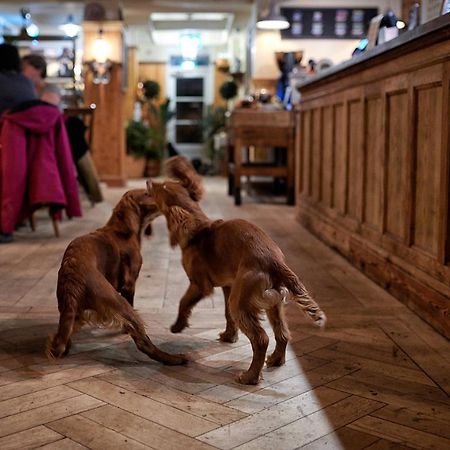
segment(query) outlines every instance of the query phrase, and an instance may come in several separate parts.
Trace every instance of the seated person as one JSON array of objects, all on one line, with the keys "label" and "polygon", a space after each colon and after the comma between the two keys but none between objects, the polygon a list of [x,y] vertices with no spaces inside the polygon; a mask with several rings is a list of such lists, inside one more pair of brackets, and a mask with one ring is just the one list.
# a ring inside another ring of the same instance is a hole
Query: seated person
[{"label": "seated person", "polygon": [[41,97],[43,90],[47,84],[45,80],[47,73],[47,65],[45,59],[41,55],[35,54],[30,54],[22,57],[22,72],[25,76],[31,80],[39,97]]},{"label": "seated person", "polygon": [[59,87],[53,84],[46,84],[43,88],[41,92],[40,99],[45,102],[49,103],[58,107],[60,107],[61,101],[61,91]]},{"label": "seated person", "polygon": [[23,102],[38,98],[37,97],[35,90],[30,80],[21,73],[21,63],[17,48],[9,44],[0,44],[0,116],[5,110],[10,109]]}]

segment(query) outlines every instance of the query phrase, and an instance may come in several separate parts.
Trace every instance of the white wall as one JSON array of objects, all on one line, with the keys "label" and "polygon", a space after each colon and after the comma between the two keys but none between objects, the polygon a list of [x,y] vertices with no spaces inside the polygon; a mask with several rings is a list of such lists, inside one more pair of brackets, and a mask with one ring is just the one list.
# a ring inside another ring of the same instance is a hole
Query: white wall
[{"label": "white wall", "polygon": [[[303,50],[304,54],[302,64],[306,64],[309,59],[319,60],[325,58],[331,59],[336,64],[349,59],[359,40],[335,39],[292,39],[282,40],[279,32],[258,30],[256,35],[254,67],[253,78],[262,79],[274,79],[279,77],[279,71],[276,65],[275,58],[275,52],[280,51],[294,51]],[[287,7],[346,7],[350,8],[355,7],[377,7],[381,13],[388,9],[393,9],[396,14],[400,15],[401,11],[401,0],[325,0],[305,1],[294,0],[282,2],[282,6]]]}]

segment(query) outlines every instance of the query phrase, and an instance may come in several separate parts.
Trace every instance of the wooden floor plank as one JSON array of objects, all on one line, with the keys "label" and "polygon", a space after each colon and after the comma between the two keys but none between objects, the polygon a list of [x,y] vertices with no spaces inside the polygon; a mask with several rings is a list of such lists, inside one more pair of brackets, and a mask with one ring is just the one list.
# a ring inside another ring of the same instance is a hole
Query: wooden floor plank
[{"label": "wooden floor plank", "polygon": [[325,384],[358,370],[357,366],[348,366],[333,362],[316,369],[296,376],[258,391],[246,395],[226,403],[226,405],[236,408],[248,413],[254,413],[298,395],[299,393],[306,392],[314,388]]},{"label": "wooden floor plank", "polygon": [[40,447],[39,446],[40,450],[85,450],[89,448],[76,442],[68,438],[65,438],[58,441]]},{"label": "wooden floor plank", "polygon": [[366,399],[359,397],[351,396],[309,415],[238,447],[235,447],[241,450],[272,450],[276,448],[278,450],[286,450],[299,448],[330,433],[336,429],[340,428],[354,421],[360,417],[364,416],[382,407],[382,403]]},{"label": "wooden floor plank", "polygon": [[54,403],[67,399],[79,396],[79,392],[66,386],[56,386],[51,388],[16,397],[0,402],[0,418],[20,413],[32,409]]},{"label": "wooden floor plank", "polygon": [[156,450],[184,450],[188,449],[205,450],[210,450],[212,447],[186,435],[162,426],[151,421],[130,413],[119,408],[109,405],[81,414],[85,417],[104,426],[112,429],[139,442],[146,444],[151,444]]},{"label": "wooden floor plank", "polygon": [[306,416],[340,400],[348,395],[324,387],[320,387],[263,410],[248,417],[226,426],[209,432],[197,438],[201,440],[221,449],[228,450],[254,439],[260,436],[297,420],[301,417]]},{"label": "wooden floor plank", "polygon": [[422,431],[449,439],[450,439],[450,433],[449,422],[441,420],[435,416],[426,414],[422,411],[419,411],[402,407],[398,407],[391,405],[387,405],[387,406],[371,414],[372,416],[387,420],[392,422]]},{"label": "wooden floor plank", "polygon": [[341,428],[310,443],[302,446],[302,450],[343,450],[341,449],[350,450],[357,450],[369,448],[369,446],[380,440],[376,437],[351,429],[347,426]]},{"label": "wooden floor plank", "polygon": [[450,440],[445,438],[421,431],[408,427],[393,423],[389,421],[370,416],[366,416],[359,419],[349,425],[350,428],[384,438],[391,441],[414,448],[421,449],[445,449],[450,448]]},{"label": "wooden floor plank", "polygon": [[0,420],[0,436],[5,436],[43,424],[87,410],[98,407],[105,403],[87,395],[79,395],[79,396],[40,407],[5,417]]},{"label": "wooden floor plank", "polygon": [[156,383],[151,380],[132,376],[128,373],[117,371],[98,378],[142,396],[147,397],[159,402],[189,413],[195,416],[207,419],[219,425],[224,425],[246,417],[246,414],[232,408],[217,404],[191,394],[187,394],[174,389],[169,388],[159,383]]},{"label": "wooden floor plank", "polygon": [[140,450],[152,448],[150,445],[145,445],[103,426],[84,417],[78,415],[74,415],[48,424],[50,428],[91,449],[96,450],[106,450],[104,449],[119,450],[127,449],[134,450]]},{"label": "wooden floor plank", "polygon": [[62,440],[62,435],[44,426],[37,426],[32,428],[5,436],[0,438],[0,448],[3,450],[20,450],[31,449],[44,446],[47,444]]},{"label": "wooden floor plank", "polygon": [[91,378],[70,383],[69,386],[80,391],[95,397],[98,399],[155,422],[177,431],[184,432],[190,436],[197,436],[218,427],[217,424],[206,419],[200,418],[184,412],[173,407],[160,403],[148,398],[98,379]]}]

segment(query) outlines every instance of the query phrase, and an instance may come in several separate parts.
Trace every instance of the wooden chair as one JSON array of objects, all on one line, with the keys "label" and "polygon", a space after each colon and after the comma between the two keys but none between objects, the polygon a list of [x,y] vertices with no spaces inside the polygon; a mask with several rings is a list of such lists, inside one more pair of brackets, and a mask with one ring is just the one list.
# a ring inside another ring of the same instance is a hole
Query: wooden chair
[{"label": "wooden chair", "polygon": [[[66,108],[63,113],[67,116],[76,116],[80,117],[83,121],[86,127],[87,141],[89,144],[89,148],[91,148],[93,132],[94,113],[97,106],[94,103],[86,107]],[[50,210],[50,215],[55,236],[56,237],[60,236],[58,220],[58,213],[52,213]],[[33,212],[29,218],[29,222],[31,230],[34,231],[36,230],[36,222],[35,213]]]}]

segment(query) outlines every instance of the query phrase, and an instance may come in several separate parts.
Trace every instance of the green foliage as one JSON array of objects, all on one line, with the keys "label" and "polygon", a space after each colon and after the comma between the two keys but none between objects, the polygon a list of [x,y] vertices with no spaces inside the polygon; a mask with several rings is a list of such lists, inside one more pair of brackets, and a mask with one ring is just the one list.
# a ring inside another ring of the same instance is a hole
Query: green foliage
[{"label": "green foliage", "polygon": [[127,153],[140,157],[144,157],[147,159],[161,159],[161,152],[155,144],[155,134],[153,130],[142,122],[131,120],[128,124],[126,130]]},{"label": "green foliage", "polygon": [[223,99],[228,100],[232,99],[232,98],[236,97],[238,91],[238,87],[236,83],[234,81],[230,80],[231,81],[226,81],[220,86],[219,91],[220,94]]},{"label": "green foliage", "polygon": [[222,107],[215,107],[210,104],[207,108],[205,116],[203,121],[203,125],[204,139],[208,155],[211,160],[214,159],[214,142],[213,138],[215,134],[225,127],[226,121],[226,109]]},{"label": "green foliage", "polygon": [[143,85],[144,95],[147,100],[157,99],[160,93],[160,87],[159,83],[153,80],[148,80],[143,83]]},{"label": "green foliage", "polygon": [[163,151],[166,145],[167,123],[173,116],[175,112],[169,111],[170,99],[166,98],[164,102],[160,104],[156,104],[150,101],[148,106],[149,110],[149,122],[153,135],[152,134],[151,148],[155,154],[157,152],[162,159]]}]

